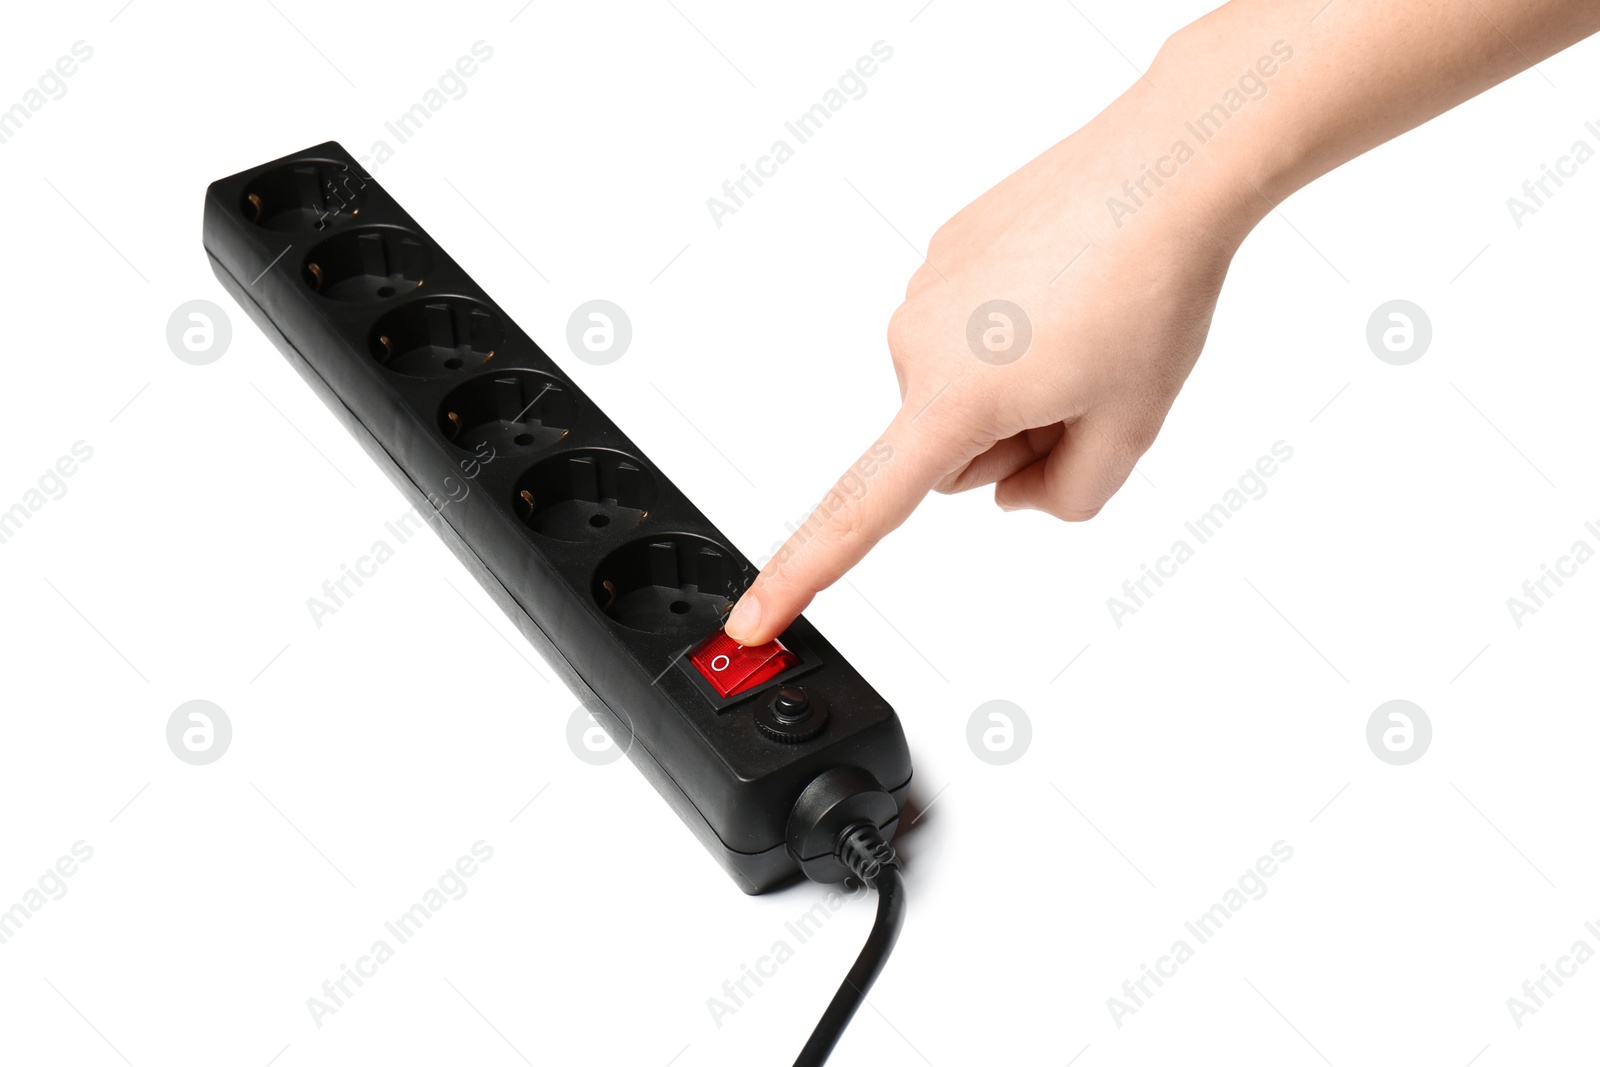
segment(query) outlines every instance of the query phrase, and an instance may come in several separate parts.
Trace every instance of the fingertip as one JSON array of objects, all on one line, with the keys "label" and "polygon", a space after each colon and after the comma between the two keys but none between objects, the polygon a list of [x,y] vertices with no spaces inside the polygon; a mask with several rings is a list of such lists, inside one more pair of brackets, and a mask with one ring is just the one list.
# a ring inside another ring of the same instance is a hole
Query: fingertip
[{"label": "fingertip", "polygon": [[753,591],[747,591],[738,601],[730,613],[724,627],[725,632],[736,641],[743,645],[757,645],[765,643],[761,636],[762,606]]}]

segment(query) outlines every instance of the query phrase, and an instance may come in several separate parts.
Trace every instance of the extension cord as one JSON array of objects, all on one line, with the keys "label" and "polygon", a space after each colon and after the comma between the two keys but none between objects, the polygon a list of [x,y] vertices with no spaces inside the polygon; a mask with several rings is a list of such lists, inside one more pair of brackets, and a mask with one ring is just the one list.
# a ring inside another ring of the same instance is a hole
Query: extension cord
[{"label": "extension cord", "polygon": [[823,883],[855,878],[880,890],[878,919],[869,943],[798,1062],[821,1063],[883,964],[904,915],[898,865],[889,846],[909,790],[911,770],[904,732],[893,710],[803,616],[766,647],[744,648],[722,634],[721,619],[757,572],[689,500],[336,142],[329,142],[214,182],[207,191],[203,240],[217,277],[392,479],[743,890],[756,894],[801,874]]}]

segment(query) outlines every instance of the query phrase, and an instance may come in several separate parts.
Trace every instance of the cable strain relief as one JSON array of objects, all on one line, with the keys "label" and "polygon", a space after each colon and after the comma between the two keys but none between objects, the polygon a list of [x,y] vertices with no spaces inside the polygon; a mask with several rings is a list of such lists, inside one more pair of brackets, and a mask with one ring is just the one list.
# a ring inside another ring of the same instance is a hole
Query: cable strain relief
[{"label": "cable strain relief", "polygon": [[[838,766],[819,774],[801,792],[792,808],[786,827],[786,840],[790,853],[803,873],[816,882],[833,883],[844,881],[854,873],[845,855],[846,839],[857,826],[871,828],[880,840],[892,836],[899,813],[898,804],[870,773],[858,767]],[[870,858],[869,840],[850,848],[851,855],[860,853],[863,864]]]},{"label": "cable strain relief", "polygon": [[879,875],[886,869],[900,867],[900,861],[894,849],[875,826],[864,822],[851,825],[841,832],[834,853],[835,857],[856,879],[869,886],[876,886]]}]

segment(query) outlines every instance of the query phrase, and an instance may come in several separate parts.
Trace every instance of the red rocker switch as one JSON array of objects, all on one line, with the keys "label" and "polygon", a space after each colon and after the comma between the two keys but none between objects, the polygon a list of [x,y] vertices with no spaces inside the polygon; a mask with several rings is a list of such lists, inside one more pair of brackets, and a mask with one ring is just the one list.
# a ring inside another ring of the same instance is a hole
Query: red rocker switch
[{"label": "red rocker switch", "polygon": [[728,698],[766,682],[800,663],[797,656],[776,640],[759,646],[741,646],[720,629],[690,653],[691,663],[722,698]]}]

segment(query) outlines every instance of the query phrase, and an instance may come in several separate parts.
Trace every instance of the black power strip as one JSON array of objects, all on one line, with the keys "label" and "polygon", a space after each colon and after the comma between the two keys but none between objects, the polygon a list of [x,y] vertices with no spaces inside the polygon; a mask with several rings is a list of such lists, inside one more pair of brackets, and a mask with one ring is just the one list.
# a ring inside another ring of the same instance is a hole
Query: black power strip
[{"label": "black power strip", "polygon": [[[756,894],[802,873],[820,882],[858,877],[880,889],[879,929],[891,945],[900,917],[898,872],[889,846],[910,785],[911,767],[904,733],[893,709],[803,617],[769,646],[743,649],[720,632],[722,617],[756,571],[682,493],[337,143],[329,142],[214,182],[206,194],[203,241],[218,278],[433,525],[438,533],[743,889]],[[840,1028],[880,967],[888,945],[870,943],[829,1013]],[[837,1035],[825,1020],[806,1052],[824,1058]]]}]

